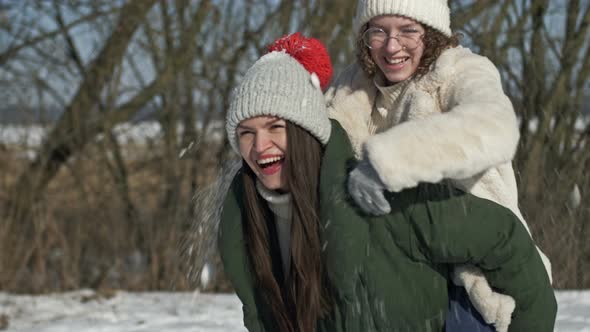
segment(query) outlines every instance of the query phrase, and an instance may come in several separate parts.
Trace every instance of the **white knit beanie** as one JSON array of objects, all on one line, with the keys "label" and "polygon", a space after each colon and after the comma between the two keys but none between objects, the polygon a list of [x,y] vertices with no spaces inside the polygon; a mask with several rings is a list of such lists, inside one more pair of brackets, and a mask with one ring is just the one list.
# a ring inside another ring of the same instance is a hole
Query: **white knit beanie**
[{"label": "white knit beanie", "polygon": [[329,57],[325,48],[317,39],[306,38],[297,33],[280,39],[270,46],[271,52],[261,57],[246,73],[242,81],[234,91],[227,115],[226,128],[228,139],[233,149],[239,154],[239,146],[236,130],[241,121],[258,116],[276,116],[289,121],[305,129],[325,145],[330,137],[331,128],[322,91],[330,81],[332,69]]},{"label": "white knit beanie", "polygon": [[357,6],[357,11],[353,23],[354,33],[358,33],[360,28],[374,17],[382,15],[398,15],[407,17],[438,30],[443,34],[449,38],[452,34],[450,24],[450,11],[447,0],[359,0]]}]

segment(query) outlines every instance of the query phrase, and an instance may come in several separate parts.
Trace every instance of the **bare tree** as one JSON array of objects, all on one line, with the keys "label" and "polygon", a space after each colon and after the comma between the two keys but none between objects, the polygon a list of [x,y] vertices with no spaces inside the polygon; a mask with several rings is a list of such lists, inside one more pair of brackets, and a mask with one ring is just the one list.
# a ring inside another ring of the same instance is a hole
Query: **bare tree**
[{"label": "bare tree", "polygon": [[[69,54],[81,76],[81,82],[77,91],[67,106],[61,118],[46,139],[36,158],[22,174],[15,185],[7,208],[4,212],[2,250],[14,250],[23,246],[15,245],[31,237],[34,229],[30,212],[36,201],[40,198],[47,185],[63,164],[74,153],[80,150],[102,130],[104,113],[98,112],[105,107],[101,103],[101,95],[121,61],[134,34],[155,2],[155,1],[131,1],[119,8],[119,18],[110,37],[106,40],[100,53],[85,66],[63,20],[59,7],[54,3],[57,10],[55,16],[58,27],[54,33],[41,33],[39,37],[28,40],[3,52],[3,62],[7,62],[9,58],[25,47],[37,48],[40,41],[55,34],[63,36],[69,49]],[[18,251],[13,258],[19,260],[18,264],[27,263],[27,258],[23,259]],[[3,267],[14,266],[9,262],[3,262]],[[51,60],[51,54],[45,54],[47,60]],[[21,38],[16,34],[15,40]]]},{"label": "bare tree", "polygon": [[[17,1],[0,10],[0,91],[10,91],[5,98],[36,114],[51,108],[64,109],[32,161],[21,167],[16,181],[1,181],[12,186],[0,198],[3,209],[0,224],[0,288],[10,288],[24,266],[42,276],[59,266],[62,285],[101,287],[115,271],[123,273],[129,254],[137,251],[140,263],[147,266],[140,286],[151,289],[171,287],[167,280],[174,280],[177,289],[184,282],[176,247],[181,237],[194,244],[190,262],[202,261],[216,229],[205,216],[190,223],[193,194],[206,191],[230,155],[222,125],[232,92],[246,70],[265,50],[266,45],[278,37],[298,30],[322,40],[328,47],[337,73],[354,59],[356,33],[351,30],[356,1],[196,0],[57,1]],[[588,99],[588,0],[520,0],[451,0],[454,29],[464,33],[464,43],[492,59],[500,68],[506,87],[521,120],[522,143],[516,158],[523,208],[541,246],[557,243],[547,251],[558,271],[558,286],[588,286],[589,249],[582,240],[589,232],[583,221],[588,218],[588,208],[568,198],[576,186],[583,200],[590,182],[583,170],[589,166],[588,123],[579,121],[581,109]],[[161,135],[141,147],[119,141],[120,125],[138,118],[155,122]],[[65,252],[57,266],[46,253],[54,247]],[[66,188],[68,197],[48,197],[54,187]],[[67,200],[68,212],[58,213],[53,205]],[[65,221],[68,217],[82,221],[74,226]],[[198,201],[197,208],[206,209],[211,206]],[[565,223],[568,236],[560,239]],[[204,225],[209,232],[193,231]]]},{"label": "bare tree", "polygon": [[589,247],[585,245],[585,239],[589,236],[587,222],[589,215],[588,207],[583,205],[575,207],[567,205],[569,195],[575,187],[581,189],[581,195],[588,194],[589,182],[586,170],[590,163],[590,147],[587,142],[590,135],[590,123],[583,111],[583,101],[589,97],[590,62],[588,61],[590,41],[590,2],[582,0],[554,1],[550,0],[505,0],[496,2],[462,27],[462,31],[479,52],[489,57],[500,69],[504,80],[506,93],[510,96],[520,119],[521,141],[515,165],[519,175],[520,198],[523,209],[536,237],[553,261],[555,277],[558,286],[589,287],[590,280],[587,276],[590,268]]},{"label": "bare tree", "polygon": [[[333,2],[273,1],[269,0],[247,1],[126,1],[121,3],[84,1],[66,2],[52,1],[31,3],[31,15],[12,21],[6,33],[11,42],[0,50],[1,74],[11,75],[0,81],[10,87],[11,78],[18,78],[23,84],[21,104],[31,103],[26,87],[31,81],[35,82],[39,105],[48,98],[64,110],[39,149],[36,158],[22,172],[12,187],[0,227],[2,250],[15,255],[3,255],[2,267],[4,271],[16,271],[34,261],[42,261],[41,247],[48,248],[47,244],[34,245],[21,253],[15,248],[26,248],[26,240],[47,229],[33,210],[39,203],[52,201],[45,195],[48,187],[65,168],[71,173],[84,206],[95,204],[84,198],[99,194],[101,189],[92,187],[81,168],[94,149],[98,149],[97,163],[104,171],[123,210],[120,232],[130,235],[129,249],[135,248],[146,256],[150,270],[150,287],[161,287],[162,269],[169,265],[168,247],[173,247],[174,227],[188,220],[190,196],[216,173],[228,142],[218,142],[210,135],[219,133],[233,88],[247,67],[262,53],[269,41],[299,29],[313,35],[313,29],[321,29],[320,38],[343,41],[346,27],[350,25],[350,13],[339,9],[334,17],[329,15]],[[132,167],[126,155],[128,147],[121,146],[116,137],[116,126],[139,115],[157,120],[162,131],[162,140],[153,143],[152,164],[160,170],[163,180],[153,195],[158,197],[157,206],[149,213],[140,201],[146,195],[136,192],[132,178],[141,168]],[[113,265],[97,263],[102,272],[89,283],[95,286],[103,283]],[[83,260],[85,255],[75,250],[91,250],[83,247],[68,250],[72,257]],[[59,86],[77,86],[74,93],[63,93]],[[83,41],[80,37],[80,26],[92,31]],[[311,16],[313,12],[326,14],[327,20]],[[53,241],[49,247],[67,245]],[[178,158],[180,151],[188,151],[183,158]],[[90,43],[97,51],[87,52]],[[106,218],[113,213],[103,209]],[[337,51],[347,55],[347,48]],[[171,225],[164,231],[161,225]]]}]

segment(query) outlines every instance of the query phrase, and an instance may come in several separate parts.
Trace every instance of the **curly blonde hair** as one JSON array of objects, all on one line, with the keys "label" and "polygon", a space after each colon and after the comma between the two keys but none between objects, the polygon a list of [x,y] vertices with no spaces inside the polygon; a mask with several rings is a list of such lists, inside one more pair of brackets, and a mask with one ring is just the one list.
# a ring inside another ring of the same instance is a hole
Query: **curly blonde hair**
[{"label": "curly blonde hair", "polygon": [[[430,71],[433,64],[444,50],[458,46],[460,41],[461,35],[459,34],[455,34],[449,37],[446,36],[437,30],[428,26],[424,25],[425,32],[422,38],[424,45],[424,51],[414,77],[421,77]],[[356,41],[357,45],[357,60],[365,73],[371,77],[375,75],[378,69],[370,54],[370,50],[365,44],[362,38],[364,32],[370,27],[368,23],[361,28]]]}]

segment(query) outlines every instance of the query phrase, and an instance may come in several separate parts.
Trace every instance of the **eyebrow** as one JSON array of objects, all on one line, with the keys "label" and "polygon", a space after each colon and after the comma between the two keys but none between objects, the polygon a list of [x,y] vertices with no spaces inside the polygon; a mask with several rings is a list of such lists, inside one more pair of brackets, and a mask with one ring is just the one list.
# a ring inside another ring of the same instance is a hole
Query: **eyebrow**
[{"label": "eyebrow", "polygon": [[[418,28],[420,24],[416,23],[406,23],[408,24],[403,24],[397,29],[410,28]],[[372,28],[378,28],[384,30],[386,30],[384,26],[376,24],[370,24],[369,27]]]},{"label": "eyebrow", "polygon": [[[264,123],[263,126],[268,126],[280,121],[283,121],[283,119],[279,118],[277,118],[273,120],[269,120]],[[238,127],[238,129],[244,129],[251,130],[254,128],[247,126],[245,126],[241,124],[239,124]]]},{"label": "eyebrow", "polygon": [[420,26],[420,24],[418,23],[407,23],[409,24],[405,24],[400,27],[401,28],[419,28]]}]

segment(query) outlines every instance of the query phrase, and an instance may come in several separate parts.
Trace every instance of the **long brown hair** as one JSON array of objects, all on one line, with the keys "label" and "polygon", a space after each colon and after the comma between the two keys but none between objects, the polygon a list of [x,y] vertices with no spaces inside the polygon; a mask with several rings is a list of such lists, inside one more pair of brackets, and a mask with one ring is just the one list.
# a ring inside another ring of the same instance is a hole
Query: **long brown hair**
[{"label": "long brown hair", "polygon": [[[455,34],[449,37],[446,36],[439,31],[424,24],[425,32],[422,38],[422,41],[424,45],[424,51],[417,69],[413,76],[418,78],[429,72],[440,55],[444,50],[458,46],[460,42],[461,34]],[[362,38],[363,33],[369,28],[369,24],[367,22],[361,29],[356,42],[357,46],[357,60],[363,70],[367,75],[372,76],[376,74],[378,67],[372,59],[369,48],[365,44]]]},{"label": "long brown hair", "polygon": [[291,264],[288,277],[284,283],[275,279],[271,259],[271,241],[268,223],[274,222],[274,217],[267,204],[258,194],[255,186],[256,176],[245,162],[242,171],[245,190],[245,226],[246,240],[256,281],[263,298],[271,309],[279,331],[314,331],[317,319],[325,312],[327,298],[322,269],[319,216],[319,183],[322,147],[318,140],[302,128],[287,121],[287,146],[283,172],[288,189],[291,195],[292,213],[291,240]]}]

